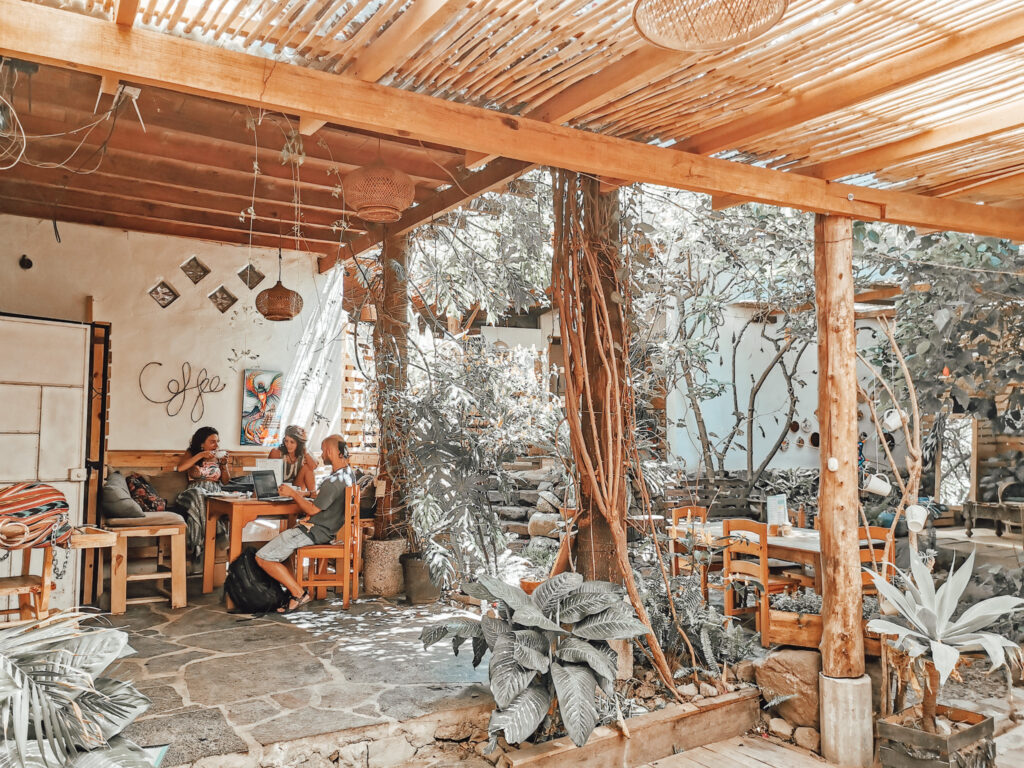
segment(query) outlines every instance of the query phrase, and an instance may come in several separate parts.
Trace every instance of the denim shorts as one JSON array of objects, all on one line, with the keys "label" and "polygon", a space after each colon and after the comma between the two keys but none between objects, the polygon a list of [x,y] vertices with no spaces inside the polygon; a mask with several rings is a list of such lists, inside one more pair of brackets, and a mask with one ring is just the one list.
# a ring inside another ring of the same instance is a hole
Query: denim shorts
[{"label": "denim shorts", "polygon": [[314,541],[304,527],[295,527],[287,530],[268,542],[256,552],[256,556],[261,559],[273,562],[282,562],[286,560],[300,547],[313,545]]}]

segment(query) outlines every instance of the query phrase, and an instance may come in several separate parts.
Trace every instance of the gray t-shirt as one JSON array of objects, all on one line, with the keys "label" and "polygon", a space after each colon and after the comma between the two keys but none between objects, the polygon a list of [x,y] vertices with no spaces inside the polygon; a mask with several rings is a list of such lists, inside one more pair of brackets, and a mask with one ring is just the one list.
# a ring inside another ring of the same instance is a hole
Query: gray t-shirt
[{"label": "gray t-shirt", "polygon": [[313,503],[321,511],[309,519],[314,524],[308,533],[316,544],[325,544],[332,541],[344,522],[345,516],[345,489],[355,483],[354,474],[349,466],[337,470],[322,481]]}]

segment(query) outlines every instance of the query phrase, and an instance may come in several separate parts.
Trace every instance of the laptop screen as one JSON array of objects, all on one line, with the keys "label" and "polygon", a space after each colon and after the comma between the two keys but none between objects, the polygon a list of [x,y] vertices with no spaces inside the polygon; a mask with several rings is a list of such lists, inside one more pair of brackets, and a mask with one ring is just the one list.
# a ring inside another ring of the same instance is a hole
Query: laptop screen
[{"label": "laptop screen", "polygon": [[276,481],[275,474],[272,470],[261,470],[259,471],[253,471],[252,474],[254,489],[257,499],[269,497],[275,497],[279,495]]}]

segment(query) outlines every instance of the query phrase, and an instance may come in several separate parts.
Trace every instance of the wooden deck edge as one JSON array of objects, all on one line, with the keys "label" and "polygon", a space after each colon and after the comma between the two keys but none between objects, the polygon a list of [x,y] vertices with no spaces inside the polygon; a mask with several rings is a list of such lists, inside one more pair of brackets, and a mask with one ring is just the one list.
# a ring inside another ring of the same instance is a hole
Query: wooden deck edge
[{"label": "wooden deck edge", "polygon": [[505,757],[512,768],[557,768],[568,765],[585,765],[589,768],[621,768],[625,765],[641,765],[669,756],[678,751],[693,748],[743,734],[755,726],[758,718],[760,694],[756,687],[689,704],[671,704],[660,710],[626,720],[631,738],[625,738],[618,729],[603,727],[596,729],[587,744],[577,749],[567,737],[536,745],[529,745],[506,753]]}]

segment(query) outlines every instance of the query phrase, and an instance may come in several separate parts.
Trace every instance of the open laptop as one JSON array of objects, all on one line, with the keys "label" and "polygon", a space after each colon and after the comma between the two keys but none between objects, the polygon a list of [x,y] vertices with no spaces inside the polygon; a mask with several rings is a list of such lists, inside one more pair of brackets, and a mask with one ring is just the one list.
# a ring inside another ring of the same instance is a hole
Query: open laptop
[{"label": "open laptop", "polygon": [[256,498],[261,501],[279,502],[290,501],[288,497],[279,495],[275,474],[273,470],[258,470],[252,472],[253,485]]}]

